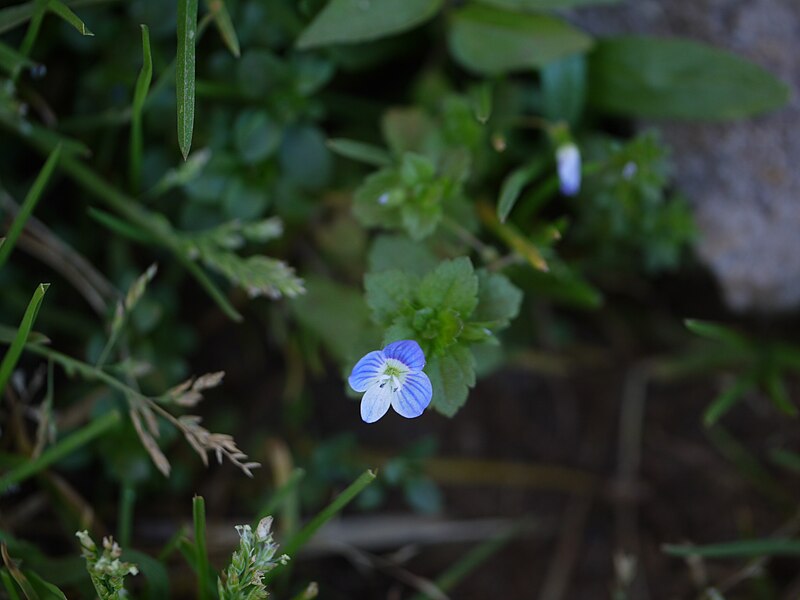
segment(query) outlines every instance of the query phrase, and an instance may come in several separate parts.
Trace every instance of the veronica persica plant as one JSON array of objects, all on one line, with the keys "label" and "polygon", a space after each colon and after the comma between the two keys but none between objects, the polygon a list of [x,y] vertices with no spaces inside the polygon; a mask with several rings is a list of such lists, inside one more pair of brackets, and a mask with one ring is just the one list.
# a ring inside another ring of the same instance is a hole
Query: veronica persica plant
[{"label": "veronica persica plant", "polygon": [[403,417],[412,418],[420,416],[430,404],[432,396],[432,385],[427,375],[422,371],[426,362],[424,353],[418,343],[412,340],[404,340],[389,344],[382,350],[370,352],[360,359],[353,369],[348,381],[352,389],[358,392],[364,392],[361,403],[361,418],[368,423],[372,423],[380,419],[388,410],[390,406]]}]

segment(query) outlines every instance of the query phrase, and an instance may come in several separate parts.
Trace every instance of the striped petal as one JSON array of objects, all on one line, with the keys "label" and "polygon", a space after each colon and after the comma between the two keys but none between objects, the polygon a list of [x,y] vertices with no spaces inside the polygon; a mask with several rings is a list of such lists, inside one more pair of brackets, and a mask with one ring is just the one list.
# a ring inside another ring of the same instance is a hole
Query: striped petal
[{"label": "striped petal", "polygon": [[354,391],[361,392],[367,391],[370,387],[376,383],[386,363],[386,357],[382,351],[374,351],[367,354],[359,360],[353,369],[348,379],[348,383]]},{"label": "striped petal", "polygon": [[429,377],[423,372],[418,372],[407,375],[400,390],[397,392],[392,400],[392,406],[394,410],[404,417],[408,418],[412,418],[420,416],[430,404],[432,397],[432,387]]},{"label": "striped petal", "polygon": [[387,358],[393,358],[400,361],[409,368],[412,372],[421,371],[425,365],[425,356],[419,344],[413,340],[402,340],[390,344],[385,347],[383,352]]},{"label": "striped petal", "polygon": [[382,386],[378,384],[373,385],[367,390],[362,399],[360,409],[362,420],[368,423],[372,423],[378,420],[386,414],[394,396],[396,395],[392,390],[391,385],[388,383]]}]

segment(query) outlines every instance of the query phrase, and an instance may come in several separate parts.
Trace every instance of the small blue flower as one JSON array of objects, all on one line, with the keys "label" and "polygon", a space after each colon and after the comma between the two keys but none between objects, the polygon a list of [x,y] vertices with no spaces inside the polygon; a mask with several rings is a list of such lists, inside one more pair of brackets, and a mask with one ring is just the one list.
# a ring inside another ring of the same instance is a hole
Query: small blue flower
[{"label": "small blue flower", "polygon": [[383,350],[370,352],[360,359],[353,369],[348,381],[352,389],[358,392],[364,392],[361,403],[361,418],[368,423],[373,423],[386,414],[390,405],[403,417],[412,418],[420,416],[430,403],[432,396],[432,386],[428,377],[422,370],[425,365],[425,356],[418,343],[412,340],[404,340],[389,344]]},{"label": "small blue flower", "polygon": [[568,196],[575,196],[580,191],[581,181],[581,156],[578,147],[573,143],[569,142],[558,147],[556,151],[556,160],[561,194]]}]

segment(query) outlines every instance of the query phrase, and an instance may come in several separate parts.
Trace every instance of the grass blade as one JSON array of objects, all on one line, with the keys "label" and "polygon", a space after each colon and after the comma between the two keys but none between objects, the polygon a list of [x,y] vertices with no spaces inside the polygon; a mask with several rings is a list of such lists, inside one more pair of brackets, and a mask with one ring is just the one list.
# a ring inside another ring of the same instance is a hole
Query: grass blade
[{"label": "grass blade", "polygon": [[662,546],[662,550],[667,554],[680,557],[695,556],[707,558],[753,558],[765,556],[800,556],[800,540],[784,539],[758,539],[756,540],[746,540],[701,546],[667,544]]},{"label": "grass blade", "polygon": [[540,158],[529,165],[520,168],[514,171],[505,178],[502,185],[499,200],[497,206],[497,216],[501,223],[505,222],[508,216],[518,200],[525,186],[542,173],[547,162]]},{"label": "grass blade", "polygon": [[201,600],[207,600],[211,597],[209,588],[210,576],[210,569],[208,558],[206,543],[206,522],[204,498],[200,496],[194,496],[193,503],[194,539],[195,561],[198,583],[198,595]]},{"label": "grass blade", "polygon": [[750,343],[746,338],[730,328],[713,322],[691,319],[687,319],[683,322],[688,330],[697,335],[710,340],[721,342],[728,345],[739,347],[749,347]]},{"label": "grass blade", "polygon": [[11,600],[21,600],[13,581],[10,575],[8,570],[2,569],[0,572],[0,577],[8,595]]},{"label": "grass blade", "polygon": [[765,384],[766,392],[777,409],[790,416],[797,416],[798,412],[797,408],[790,399],[785,385],[778,370],[773,368],[766,374]]},{"label": "grass blade", "polygon": [[256,524],[265,517],[273,515],[277,510],[297,488],[299,484],[305,476],[305,471],[300,468],[296,468],[292,472],[288,479],[276,490],[271,494],[268,500],[261,509],[257,512]]},{"label": "grass blade", "polygon": [[22,590],[28,600],[38,600],[39,596],[38,595],[28,580],[13,561],[9,555],[7,546],[4,541],[0,546],[0,554],[2,554],[2,559],[8,571]]},{"label": "grass blade", "polygon": [[29,55],[38,35],[48,4],[48,0],[36,0],[30,3],[31,7],[30,22],[20,47],[20,53],[24,55]]},{"label": "grass blade", "polygon": [[176,86],[178,143],[183,157],[187,159],[191,146],[195,107],[195,57],[197,26],[198,0],[178,0],[177,38],[178,42],[176,62]]},{"label": "grass blade", "polygon": [[239,41],[229,13],[225,4],[224,0],[208,0],[207,4],[213,20],[218,30],[223,41],[233,56],[239,58],[241,53],[240,48]]},{"label": "grass blade", "polygon": [[0,69],[13,76],[17,74],[23,68],[33,68],[36,64],[23,54],[0,42]]},{"label": "grass blade", "polygon": [[800,454],[788,450],[776,448],[770,451],[769,456],[773,463],[800,476]]},{"label": "grass blade", "polygon": [[26,461],[0,478],[0,492],[38,473],[111,429],[120,422],[120,413],[115,410],[101,416],[82,428],[74,432],[47,449],[37,458]]},{"label": "grass blade", "polygon": [[37,204],[60,158],[62,146],[58,145],[50,155],[25,198],[6,235],[5,241],[0,248],[0,269],[4,265],[25,225]]},{"label": "grass blade", "polygon": [[311,538],[323,525],[340,512],[376,478],[376,471],[367,470],[297,533],[288,540],[283,549],[286,554],[293,557]]},{"label": "grass blade", "polygon": [[131,123],[130,162],[130,184],[133,191],[138,191],[141,183],[141,170],[143,149],[142,116],[145,103],[152,79],[153,70],[152,57],[149,36],[149,28],[145,25],[141,25],[143,57],[143,63],[137,79],[132,106]]},{"label": "grass blade", "polygon": [[[469,574],[501,549],[516,536],[527,529],[523,526],[512,529],[509,529],[475,547],[438,577],[434,582],[437,588],[443,592],[447,592],[463,580]],[[412,596],[412,600],[427,600],[431,597],[423,593]]]},{"label": "grass blade", "polygon": [[83,21],[68,7],[60,0],[48,0],[48,9],[52,12],[60,17],[65,21],[76,29],[82,36],[94,36],[94,34],[88,29]]},{"label": "grass blade", "polygon": [[32,297],[28,305],[14,339],[0,364],[0,395],[4,391],[9,378],[21,354],[39,310],[43,298],[50,284],[39,284]]},{"label": "grass blade", "polygon": [[713,426],[723,416],[747,393],[755,387],[756,380],[751,376],[746,375],[739,378],[732,386],[725,390],[715,398],[705,411],[703,418],[704,425],[707,427]]}]

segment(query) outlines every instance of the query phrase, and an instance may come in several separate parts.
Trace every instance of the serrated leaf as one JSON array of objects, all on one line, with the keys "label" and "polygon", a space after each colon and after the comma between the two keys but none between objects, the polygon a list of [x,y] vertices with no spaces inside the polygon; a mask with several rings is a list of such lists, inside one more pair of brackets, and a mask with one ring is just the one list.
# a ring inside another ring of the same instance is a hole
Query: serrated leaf
[{"label": "serrated leaf", "polygon": [[412,302],[416,283],[414,278],[399,270],[390,270],[377,273],[370,273],[365,276],[366,301],[372,312],[375,320],[379,323],[386,324],[396,315]]},{"label": "serrated leaf", "polygon": [[474,358],[470,350],[463,346],[453,346],[444,356],[433,357],[428,360],[425,370],[431,381],[433,390],[432,403],[433,408],[446,416],[451,417],[465,404],[470,389],[475,383],[475,369]]},{"label": "serrated leaf", "polygon": [[592,38],[559,19],[544,14],[521,14],[481,5],[469,5],[454,12],[448,37],[448,42],[452,55],[464,67],[479,74],[488,75],[497,75],[515,71],[536,69],[572,54],[586,51],[592,46]]},{"label": "serrated leaf", "polygon": [[176,89],[178,143],[185,161],[188,156],[192,141],[195,106],[195,71],[198,0],[178,0],[177,23]]},{"label": "serrated leaf", "polygon": [[764,69],[731,53],[693,41],[673,39],[660,39],[642,36],[628,36],[602,40],[589,57],[589,101],[595,109],[615,114],[662,118],[717,120],[743,118],[778,108],[784,105],[789,97],[788,87]]},{"label": "serrated leaf", "polygon": [[470,316],[477,306],[478,298],[478,280],[471,262],[468,258],[464,257],[442,262],[436,269],[424,277],[417,291],[417,299],[425,307],[440,309],[451,309],[455,311],[464,319]]},{"label": "serrated leaf", "polygon": [[472,318],[479,322],[497,322],[505,324],[517,316],[523,297],[522,291],[511,283],[507,277],[498,273],[491,273],[482,269],[478,271],[479,288],[478,297],[478,304]]},{"label": "serrated leaf", "polygon": [[300,36],[296,45],[302,49],[340,43],[358,43],[377,39],[406,31],[432,18],[441,8],[442,0],[330,0]]}]

